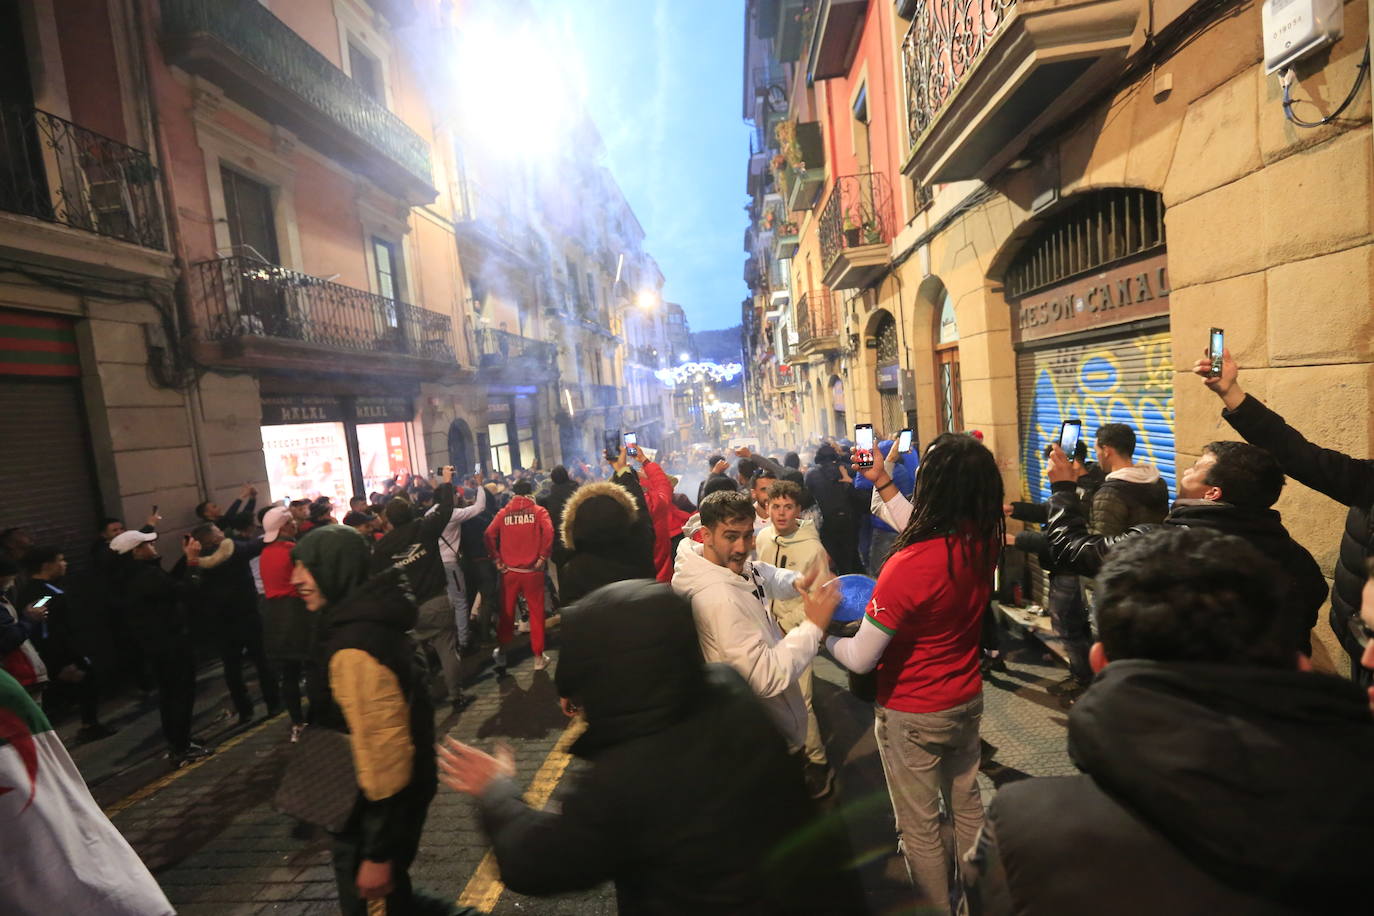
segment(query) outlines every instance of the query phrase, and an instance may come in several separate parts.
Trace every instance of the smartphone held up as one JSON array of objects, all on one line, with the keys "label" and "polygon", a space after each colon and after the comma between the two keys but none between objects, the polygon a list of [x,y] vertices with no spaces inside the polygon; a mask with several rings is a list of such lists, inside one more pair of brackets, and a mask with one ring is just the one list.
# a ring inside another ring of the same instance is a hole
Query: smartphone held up
[{"label": "smartphone held up", "polygon": [[1065,454],[1072,460],[1081,436],[1082,420],[1074,418],[1063,422],[1059,436],[1058,444]]},{"label": "smartphone held up", "polygon": [[1208,355],[1211,361],[1210,376],[1214,378],[1220,377],[1222,370],[1223,359],[1225,348],[1224,329],[1212,327],[1210,331]]},{"label": "smartphone held up", "polygon": [[899,454],[904,454],[911,451],[914,443],[914,430],[910,428],[905,428],[899,431],[897,442],[897,450]]},{"label": "smartphone held up", "polygon": [[628,455],[633,456],[638,456],[637,438],[637,434],[633,432],[626,432],[623,437],[624,446]]},{"label": "smartphone held up", "polygon": [[852,456],[855,468],[870,468],[874,466],[874,434],[872,424],[856,424],[854,428],[854,446]]}]

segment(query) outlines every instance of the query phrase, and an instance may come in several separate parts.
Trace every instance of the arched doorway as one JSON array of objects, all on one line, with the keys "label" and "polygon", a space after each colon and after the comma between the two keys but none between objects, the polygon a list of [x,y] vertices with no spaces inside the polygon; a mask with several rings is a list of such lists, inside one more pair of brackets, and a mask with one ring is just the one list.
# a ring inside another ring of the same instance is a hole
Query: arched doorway
[{"label": "arched doorway", "polygon": [[449,461],[455,468],[460,476],[478,472],[475,461],[475,446],[472,433],[467,423],[461,419],[455,419],[450,424],[447,435]]},{"label": "arched doorway", "polygon": [[884,309],[878,313],[872,336],[876,345],[875,383],[878,394],[878,417],[881,436],[892,437],[906,424],[899,388],[900,375],[897,324],[895,318]]},{"label": "arched doorway", "polygon": [[962,398],[959,359],[959,333],[953,300],[946,288],[935,315],[934,344],[936,366],[937,412],[940,433],[957,432],[963,429]]}]

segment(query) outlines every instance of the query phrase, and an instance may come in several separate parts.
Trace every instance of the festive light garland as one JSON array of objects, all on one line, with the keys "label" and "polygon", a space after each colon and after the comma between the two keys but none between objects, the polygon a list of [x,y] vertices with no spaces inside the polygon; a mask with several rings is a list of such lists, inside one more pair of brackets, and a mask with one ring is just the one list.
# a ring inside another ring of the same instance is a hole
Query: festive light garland
[{"label": "festive light garland", "polygon": [[729,381],[743,371],[742,364],[734,362],[722,364],[711,361],[687,362],[678,366],[657,370],[655,376],[667,386],[676,386],[690,382],[708,380],[716,383]]}]

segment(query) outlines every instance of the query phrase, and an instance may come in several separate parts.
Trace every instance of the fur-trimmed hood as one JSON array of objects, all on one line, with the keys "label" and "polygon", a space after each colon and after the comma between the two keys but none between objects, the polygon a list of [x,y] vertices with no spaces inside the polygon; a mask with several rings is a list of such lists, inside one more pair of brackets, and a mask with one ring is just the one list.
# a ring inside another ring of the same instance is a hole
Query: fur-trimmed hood
[{"label": "fur-trimmed hood", "polygon": [[597,544],[620,543],[630,534],[630,529],[638,517],[638,510],[633,497],[626,489],[612,482],[598,482],[581,486],[570,496],[565,505],[559,534],[561,542],[570,551],[593,549]]}]

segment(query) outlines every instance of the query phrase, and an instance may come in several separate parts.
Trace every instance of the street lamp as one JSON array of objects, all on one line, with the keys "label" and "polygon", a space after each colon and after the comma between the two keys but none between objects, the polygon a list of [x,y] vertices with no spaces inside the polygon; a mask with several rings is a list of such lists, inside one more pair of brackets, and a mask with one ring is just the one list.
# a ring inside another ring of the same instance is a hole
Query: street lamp
[{"label": "street lamp", "polygon": [[649,291],[645,291],[637,294],[635,301],[636,305],[643,309],[648,310],[655,308],[658,303],[658,298],[656,293]]}]

